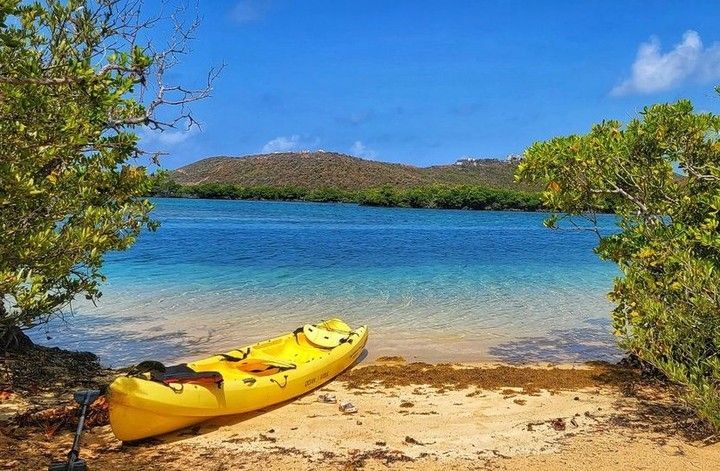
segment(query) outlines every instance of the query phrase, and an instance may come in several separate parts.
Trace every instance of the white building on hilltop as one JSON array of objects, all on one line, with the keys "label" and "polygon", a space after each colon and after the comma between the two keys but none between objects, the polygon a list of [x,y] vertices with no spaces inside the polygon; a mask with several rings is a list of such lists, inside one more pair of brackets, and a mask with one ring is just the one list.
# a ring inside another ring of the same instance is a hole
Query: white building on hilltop
[{"label": "white building on hilltop", "polygon": [[483,164],[504,162],[517,163],[522,159],[522,155],[518,154],[510,154],[503,159],[495,157],[483,157],[477,158],[469,157],[465,157],[457,160],[454,165],[459,166],[471,166],[475,167]]}]

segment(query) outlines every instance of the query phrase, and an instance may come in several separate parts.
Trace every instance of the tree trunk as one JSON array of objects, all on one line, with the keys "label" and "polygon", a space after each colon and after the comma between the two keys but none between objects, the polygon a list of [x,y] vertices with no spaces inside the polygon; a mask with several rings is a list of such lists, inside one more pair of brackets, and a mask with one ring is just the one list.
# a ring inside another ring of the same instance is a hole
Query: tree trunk
[{"label": "tree trunk", "polygon": [[34,345],[31,339],[17,326],[0,326],[0,354],[7,352],[26,350]]},{"label": "tree trunk", "polygon": [[31,339],[17,326],[8,324],[7,313],[4,304],[4,297],[0,295],[0,354],[11,351],[18,351],[30,348],[34,345]]}]

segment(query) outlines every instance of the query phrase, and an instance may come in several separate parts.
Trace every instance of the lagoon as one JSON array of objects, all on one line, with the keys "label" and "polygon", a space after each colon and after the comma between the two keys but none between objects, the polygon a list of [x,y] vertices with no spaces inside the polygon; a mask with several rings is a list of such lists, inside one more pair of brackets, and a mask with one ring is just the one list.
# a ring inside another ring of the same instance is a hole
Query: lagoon
[{"label": "lagoon", "polygon": [[[618,271],[613,264],[600,261],[592,250],[598,239],[590,231],[544,229],[542,222],[547,215],[540,213],[380,208],[344,204],[178,199],[155,199],[154,217],[162,223],[157,233],[145,232],[129,251],[108,255],[105,270],[109,280],[96,306],[80,300],[73,307],[73,314],[29,333],[34,340],[42,344],[95,352],[108,365],[121,366],[143,360],[179,361],[232,348],[286,332],[304,323],[339,315],[353,324],[369,324],[371,340],[368,346],[370,357],[399,354],[409,359],[433,361],[470,361],[483,360],[561,362],[619,358],[609,326],[610,303],[605,298]],[[612,230],[613,220],[610,215],[600,220],[604,230]]]}]

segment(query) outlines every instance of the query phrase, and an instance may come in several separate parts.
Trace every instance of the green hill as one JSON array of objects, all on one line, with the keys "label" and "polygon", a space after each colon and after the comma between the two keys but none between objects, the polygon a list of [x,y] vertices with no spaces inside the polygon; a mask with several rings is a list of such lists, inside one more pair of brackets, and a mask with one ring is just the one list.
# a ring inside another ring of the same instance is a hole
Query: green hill
[{"label": "green hill", "polygon": [[514,182],[514,173],[517,167],[517,161],[501,160],[462,160],[453,165],[432,166],[424,168],[407,165],[373,161],[337,153],[319,151],[315,152],[279,153],[241,157],[215,157],[204,159],[171,172],[157,174],[151,194],[155,196],[224,199],[343,202],[374,206],[425,208],[516,210],[539,210],[543,206],[536,190]]},{"label": "green hill", "polygon": [[517,164],[504,160],[479,160],[460,165],[447,165],[424,167],[368,160],[333,152],[318,151],[314,152],[293,152],[256,155],[241,157],[210,157],[172,171],[169,178],[182,185],[192,185],[212,183],[223,183],[249,187],[292,187],[308,189],[330,188],[349,191],[388,186],[401,189],[441,185],[451,186],[472,185],[519,190],[529,190],[526,186],[515,184],[513,177]]}]

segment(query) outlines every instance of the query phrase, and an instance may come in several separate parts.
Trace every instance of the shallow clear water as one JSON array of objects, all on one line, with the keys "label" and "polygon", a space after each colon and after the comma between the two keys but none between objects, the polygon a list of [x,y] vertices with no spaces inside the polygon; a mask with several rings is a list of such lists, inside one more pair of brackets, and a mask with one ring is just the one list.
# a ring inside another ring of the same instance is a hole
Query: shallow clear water
[{"label": "shallow clear water", "polygon": [[[156,233],[144,233],[132,249],[108,256],[106,270],[109,281],[97,306],[82,302],[75,305],[73,317],[32,332],[31,337],[45,344],[96,352],[108,364],[118,366],[149,358],[172,361],[220,351],[291,330],[301,324],[337,315],[354,324],[368,324],[371,330],[370,356],[393,354],[433,361],[500,359],[515,361],[569,361],[617,357],[609,327],[610,304],[606,299],[616,268],[600,261],[592,251],[597,239],[588,231],[552,231],[541,226],[545,215],[536,213],[429,210],[360,207],[355,205],[177,199],[157,199],[154,215],[163,224]],[[609,216],[603,223],[612,228]]]}]

